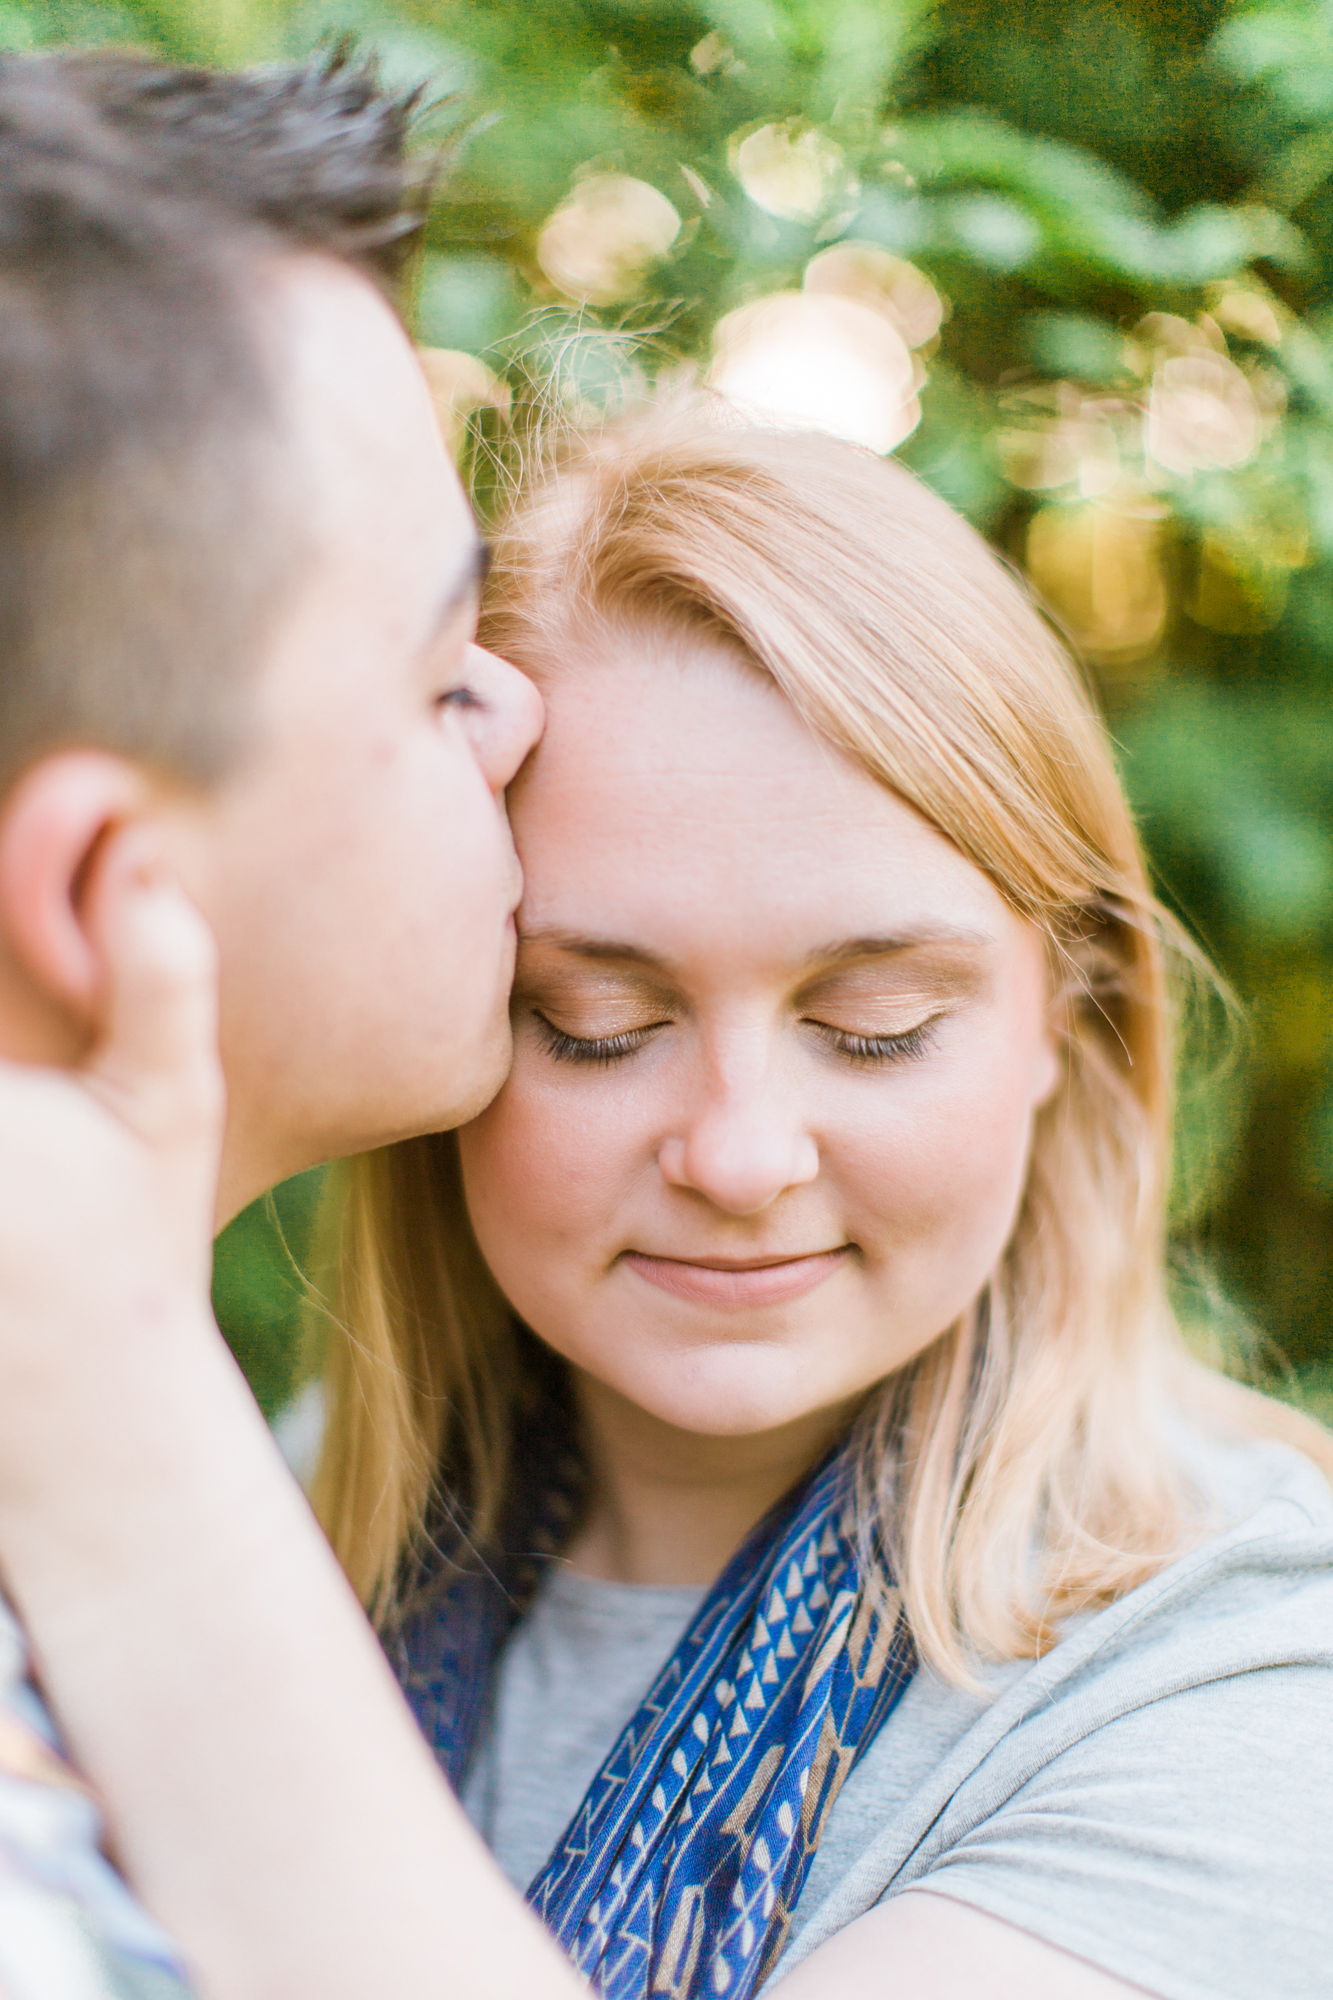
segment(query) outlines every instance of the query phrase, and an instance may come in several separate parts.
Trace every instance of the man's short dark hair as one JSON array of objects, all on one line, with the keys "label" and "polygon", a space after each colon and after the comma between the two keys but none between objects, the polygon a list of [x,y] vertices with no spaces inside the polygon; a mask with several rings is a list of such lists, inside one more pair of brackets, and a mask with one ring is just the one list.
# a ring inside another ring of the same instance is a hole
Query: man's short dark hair
[{"label": "man's short dark hair", "polygon": [[0,57],[0,790],[37,755],[74,744],[114,750],[196,783],[224,770],[241,726],[243,667],[291,571],[300,539],[300,497],[282,465],[277,359],[257,319],[258,265],[275,250],[326,252],[353,264],[392,296],[425,210],[425,176],[406,156],[414,100],[382,91],[373,66],[339,52],[302,65],[235,73],[173,67],[122,52]]}]

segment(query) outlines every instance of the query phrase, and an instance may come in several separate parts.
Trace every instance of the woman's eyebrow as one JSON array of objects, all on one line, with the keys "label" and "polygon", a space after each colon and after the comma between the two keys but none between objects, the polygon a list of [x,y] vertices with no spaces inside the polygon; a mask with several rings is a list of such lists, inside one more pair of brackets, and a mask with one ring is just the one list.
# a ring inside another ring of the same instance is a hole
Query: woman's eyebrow
[{"label": "woman's eyebrow", "polygon": [[640,966],[662,974],[669,974],[670,968],[666,960],[654,952],[626,941],[599,938],[550,928],[537,928],[520,932],[520,943],[525,946],[540,945],[598,963],[625,963]]},{"label": "woman's eyebrow", "polygon": [[[955,945],[977,949],[995,946],[997,939],[987,931],[970,927],[940,924],[920,924],[892,934],[855,937],[826,943],[807,954],[802,967],[813,969],[831,968],[865,960],[888,957],[931,945]],[[670,976],[671,962],[647,948],[627,941],[541,927],[520,933],[524,946],[542,945],[593,962],[637,965]]]},{"label": "woman's eyebrow", "polygon": [[992,948],[998,941],[992,933],[972,927],[927,923],[913,926],[892,934],[855,937],[830,942],[810,954],[806,964],[831,966],[868,959],[894,956],[904,952],[935,945],[960,946],[976,949]]}]

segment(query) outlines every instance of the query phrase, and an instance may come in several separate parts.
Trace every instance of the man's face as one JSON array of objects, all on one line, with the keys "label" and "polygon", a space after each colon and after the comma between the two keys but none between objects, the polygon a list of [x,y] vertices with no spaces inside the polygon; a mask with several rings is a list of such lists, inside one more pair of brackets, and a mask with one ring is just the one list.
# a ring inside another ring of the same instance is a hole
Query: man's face
[{"label": "man's face", "polygon": [[540,731],[541,701],[523,676],[474,645],[479,549],[464,494],[441,443],[424,381],[403,331],[370,285],[336,264],[308,256],[285,265],[275,280],[292,445],[304,463],[306,553],[273,629],[252,691],[253,740],[227,782],[209,796],[172,805],[165,824],[182,879],[215,929],[222,960],[222,1047],[230,1101],[221,1208],[225,1216],[276,1180],[310,1164],[455,1123],[483,1107],[503,1079],[509,1060],[507,1001],[513,962],[512,915],[521,883],[500,795]]}]

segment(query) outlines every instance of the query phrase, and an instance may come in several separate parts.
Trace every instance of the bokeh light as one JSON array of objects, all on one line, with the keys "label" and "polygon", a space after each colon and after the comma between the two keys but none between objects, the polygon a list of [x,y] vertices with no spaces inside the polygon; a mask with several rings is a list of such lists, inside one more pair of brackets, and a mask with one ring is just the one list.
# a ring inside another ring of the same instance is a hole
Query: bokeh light
[{"label": "bokeh light", "polygon": [[682,220],[672,203],[655,187],[630,175],[594,174],[579,182],[571,195],[553,213],[539,234],[536,254],[542,273],[567,297],[594,306],[613,305],[636,297],[650,268],[667,256],[679,236]]},{"label": "bokeh light", "polygon": [[910,434],[920,419],[915,363],[901,335],[886,314],[853,298],[810,292],[774,294],[727,315],[716,327],[708,384],[747,414],[765,422],[822,429],[880,453],[890,452]]},{"label": "bokeh light", "polygon": [[451,455],[457,455],[462,445],[469,419],[478,409],[491,408],[502,411],[508,408],[511,396],[507,385],[477,358],[461,351],[419,347],[417,355],[428,385],[441,431]]},{"label": "bokeh light", "polygon": [[1119,480],[1122,462],[1121,434],[1127,431],[1131,459],[1137,451],[1138,411],[1120,399],[1089,395],[1067,381],[1028,386],[1009,395],[1003,403],[1005,421],[994,434],[997,459],[1011,484],[1036,493],[1071,487],[1084,499],[1108,493]]},{"label": "bokeh light", "polygon": [[1237,468],[1254,457],[1263,435],[1261,412],[1250,382],[1236,365],[1219,353],[1196,351],[1165,356],[1155,368],[1148,404],[1146,451],[1157,464],[1174,473]]},{"label": "bokeh light", "polygon": [[1272,301],[1261,293],[1251,289],[1228,286],[1220,289],[1212,307],[1212,317],[1224,331],[1235,333],[1246,339],[1269,346],[1277,346],[1282,339],[1283,330]]},{"label": "bokeh light", "polygon": [[844,241],[812,257],[805,269],[802,289],[814,293],[826,293],[855,299],[886,315],[910,350],[930,344],[939,333],[945,310],[942,298],[930,280],[911,262],[872,244]]},{"label": "bokeh light", "polygon": [[1111,498],[1043,506],[1033,515],[1027,531],[1026,564],[1036,589],[1084,652],[1101,662],[1121,662],[1150,654],[1160,638],[1168,617],[1170,599],[1163,557],[1163,524],[1167,510],[1158,498],[1125,482]]},{"label": "bokeh light", "polygon": [[766,124],[742,137],[733,138],[730,153],[732,170],[752,202],[772,216],[793,221],[810,221],[832,210],[842,210],[855,202],[859,187],[840,146],[817,128],[796,122]]}]

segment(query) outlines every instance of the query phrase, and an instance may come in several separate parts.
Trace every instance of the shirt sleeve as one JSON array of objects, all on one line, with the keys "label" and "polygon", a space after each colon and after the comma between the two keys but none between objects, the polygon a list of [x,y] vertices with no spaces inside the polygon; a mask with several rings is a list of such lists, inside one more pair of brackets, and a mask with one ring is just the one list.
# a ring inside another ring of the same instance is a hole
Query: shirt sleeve
[{"label": "shirt sleeve", "polygon": [[191,1990],[181,1958],[170,1941],[138,1903],[102,1853],[102,1819],[94,1798],[60,1753],[54,1725],[24,1669],[24,1648],[13,1618],[0,1601],[0,2000],[191,2000]]},{"label": "shirt sleeve", "polygon": [[1165,2000],[1329,2000],[1333,1978],[1333,1671],[1300,1664],[1235,1674],[1171,1694],[1097,1728],[1061,1753],[939,1858],[912,1886],[936,1890],[1020,1927]]}]

